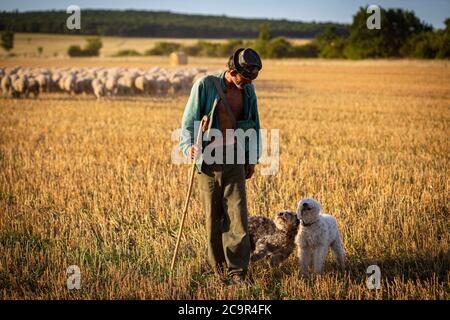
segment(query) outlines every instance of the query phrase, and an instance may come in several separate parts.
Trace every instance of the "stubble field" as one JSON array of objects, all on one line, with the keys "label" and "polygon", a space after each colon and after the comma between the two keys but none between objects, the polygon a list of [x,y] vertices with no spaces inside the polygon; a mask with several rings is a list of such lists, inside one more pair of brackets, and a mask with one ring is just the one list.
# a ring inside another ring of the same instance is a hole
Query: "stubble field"
[{"label": "stubble field", "polygon": [[[450,63],[442,61],[375,61],[265,60],[261,77],[255,82],[262,128],[280,129],[280,165],[276,176],[262,176],[259,171],[247,182],[248,206],[250,214],[271,216],[281,209],[295,209],[301,197],[310,196],[320,200],[324,210],[337,217],[347,255],[347,266],[344,273],[338,272],[330,254],[324,275],[306,280],[300,277],[295,253],[279,267],[271,269],[266,261],[249,267],[248,285],[241,287],[224,285],[219,277],[206,273],[206,240],[203,215],[195,188],[184,231],[176,271],[170,281],[169,269],[187,186],[188,166],[171,164],[171,152],[177,142],[171,140],[172,131],[179,128],[187,96],[113,98],[97,101],[94,97],[44,93],[37,99],[0,98],[0,299],[365,299],[449,299],[449,241]],[[161,58],[17,59],[2,60],[1,66],[116,66],[143,67],[166,66],[167,61]],[[366,267],[376,264],[381,268],[381,289],[369,290],[366,285]],[[80,266],[81,289],[68,291],[66,268],[71,265]],[[215,71],[226,63],[219,59],[191,59],[191,66],[205,66]]]}]

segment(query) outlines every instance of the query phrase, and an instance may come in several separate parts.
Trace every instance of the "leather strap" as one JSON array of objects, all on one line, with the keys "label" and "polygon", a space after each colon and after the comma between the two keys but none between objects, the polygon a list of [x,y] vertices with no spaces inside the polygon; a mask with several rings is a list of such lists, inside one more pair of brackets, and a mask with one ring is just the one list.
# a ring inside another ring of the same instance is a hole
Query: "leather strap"
[{"label": "leather strap", "polygon": [[236,130],[236,119],[229,103],[226,96],[223,91],[219,80],[217,77],[212,77],[213,82],[220,97],[220,98],[225,106],[225,107],[232,122],[234,130],[235,128]]}]

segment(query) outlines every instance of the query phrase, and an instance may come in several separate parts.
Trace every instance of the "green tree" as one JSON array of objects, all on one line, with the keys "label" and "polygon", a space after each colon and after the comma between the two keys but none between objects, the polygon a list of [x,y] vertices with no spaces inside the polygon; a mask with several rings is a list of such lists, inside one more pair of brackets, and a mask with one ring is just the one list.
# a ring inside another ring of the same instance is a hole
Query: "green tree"
[{"label": "green tree", "polygon": [[102,42],[100,38],[98,37],[94,38],[90,38],[86,39],[86,44],[84,50],[86,54],[86,56],[98,56],[101,48],[102,48]]},{"label": "green tree", "polygon": [[[282,36],[296,38],[312,38],[317,34],[323,31],[325,23],[291,21],[284,20],[236,18],[223,16],[191,15],[175,13],[129,10],[105,10],[85,9],[83,13],[83,28],[69,33],[86,35],[142,37],[177,38],[193,37],[198,38],[257,38],[262,24],[269,24],[274,36]],[[0,11],[0,31],[5,30],[6,26],[14,24],[14,32],[28,32],[57,33],[62,34],[67,33],[65,22],[67,18],[66,10],[51,11],[15,12]],[[346,26],[342,24],[334,24],[341,30],[346,30]]]},{"label": "green tree", "polygon": [[200,56],[213,57],[217,57],[218,55],[218,50],[221,44],[203,41],[198,41],[197,44],[198,49],[199,47],[198,55]]},{"label": "green tree", "polygon": [[271,28],[269,24],[262,24],[260,27],[259,33],[258,40],[266,42],[271,40],[272,39],[272,35]]},{"label": "green tree", "polygon": [[282,37],[277,37],[268,42],[266,47],[266,51],[267,57],[272,58],[279,58],[288,57],[291,51],[292,46],[291,45],[287,40]]},{"label": "green tree", "polygon": [[98,56],[99,52],[102,47],[102,43],[100,38],[98,37],[96,38],[90,38],[86,39],[86,43],[84,48],[83,49],[78,45],[71,45],[68,49],[68,55],[72,57],[78,56],[79,57]]},{"label": "green tree", "polygon": [[329,58],[344,58],[344,52],[346,41],[344,37],[337,31],[336,27],[332,26],[327,26],[324,31],[318,35],[315,39],[317,45],[320,53],[319,54],[320,57]]},{"label": "green tree", "polygon": [[266,58],[267,56],[267,42],[258,40],[249,43],[249,47],[250,47],[256,51],[262,58]]},{"label": "green tree", "polygon": [[446,26],[446,27],[445,31],[450,32],[450,18],[447,18],[444,22],[444,23]]},{"label": "green tree", "polygon": [[221,43],[217,49],[218,50],[217,55],[222,57],[231,56],[238,48],[243,47],[244,47],[244,44],[242,40],[228,40],[227,42],[223,43]]},{"label": "green tree", "polygon": [[269,42],[272,38],[272,34],[270,25],[268,24],[261,24],[259,30],[259,34],[257,39],[252,45],[253,49],[257,51],[260,55],[262,57],[268,57],[268,53],[267,51]]},{"label": "green tree", "polygon": [[353,22],[350,28],[350,35],[348,39],[348,44],[345,46],[344,53],[347,57],[354,59],[373,58],[398,57],[401,55],[400,50],[407,41],[412,35],[420,33],[424,31],[429,31],[433,30],[430,26],[423,23],[417,18],[413,12],[400,9],[381,9],[381,29],[377,29],[369,30],[366,25],[366,21],[368,16],[365,8],[361,7],[353,18]]},{"label": "green tree", "polygon": [[403,56],[407,57],[424,59],[443,58],[450,58],[450,18],[445,21],[446,25],[446,30],[431,31],[427,31],[416,34],[410,37],[400,51]]},{"label": "green tree", "polygon": [[450,17],[445,20],[446,29],[441,32],[440,34],[439,45],[439,49],[436,55],[437,58],[450,58]]},{"label": "green tree", "polygon": [[14,47],[14,32],[10,30],[7,30],[3,32],[1,36],[1,46],[4,50],[9,51]]},{"label": "green tree", "polygon": [[67,52],[70,57],[77,57],[82,56],[84,55],[83,51],[79,45],[70,45]]},{"label": "green tree", "polygon": [[290,57],[305,58],[315,58],[319,56],[319,49],[316,42],[313,41],[313,42],[302,45],[295,45],[291,47],[289,54]]},{"label": "green tree", "polygon": [[425,59],[431,59],[435,58],[439,50],[439,36],[432,31],[422,32],[422,33],[411,36],[400,50],[402,56],[407,57]]},{"label": "green tree", "polygon": [[175,51],[178,51],[181,47],[181,45],[177,43],[169,42],[157,42],[154,46],[154,47],[150,49],[145,51],[145,55],[168,55]]},{"label": "green tree", "polygon": [[113,55],[115,57],[119,57],[136,56],[140,56],[141,54],[137,51],[133,49],[124,49],[120,50]]}]

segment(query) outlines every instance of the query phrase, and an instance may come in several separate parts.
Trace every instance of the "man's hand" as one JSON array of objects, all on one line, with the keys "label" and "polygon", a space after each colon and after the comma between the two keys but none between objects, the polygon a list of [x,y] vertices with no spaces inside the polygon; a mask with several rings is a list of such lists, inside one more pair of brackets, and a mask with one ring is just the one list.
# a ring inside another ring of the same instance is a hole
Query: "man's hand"
[{"label": "man's hand", "polygon": [[255,165],[253,164],[248,164],[246,165],[245,166],[245,177],[246,179],[250,179],[253,175],[255,171]]},{"label": "man's hand", "polygon": [[191,147],[190,152],[190,156],[192,160],[196,159],[199,151],[199,147],[195,144],[194,143]]},{"label": "man's hand", "polygon": [[[192,160],[196,159],[199,151],[199,147],[197,144],[193,144],[191,147],[190,152],[190,156]],[[202,117],[201,123],[202,127],[201,128],[202,133],[206,131],[208,126],[208,118],[206,115]]]}]

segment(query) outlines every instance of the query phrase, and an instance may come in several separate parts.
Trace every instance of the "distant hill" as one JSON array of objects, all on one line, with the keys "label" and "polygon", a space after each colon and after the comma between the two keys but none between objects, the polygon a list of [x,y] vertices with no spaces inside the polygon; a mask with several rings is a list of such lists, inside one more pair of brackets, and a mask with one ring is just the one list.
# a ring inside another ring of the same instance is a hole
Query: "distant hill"
[{"label": "distant hill", "polygon": [[162,11],[108,10],[81,10],[81,30],[67,30],[66,25],[66,19],[70,15],[63,11],[0,12],[0,31],[11,25],[15,32],[74,34],[138,37],[198,38],[257,38],[260,24],[270,24],[273,36],[282,36],[296,38],[312,38],[323,30],[328,25],[335,26],[340,33],[347,33],[347,26],[342,24],[291,21],[285,20],[259,19],[236,18],[224,16],[198,15],[181,14]]}]

